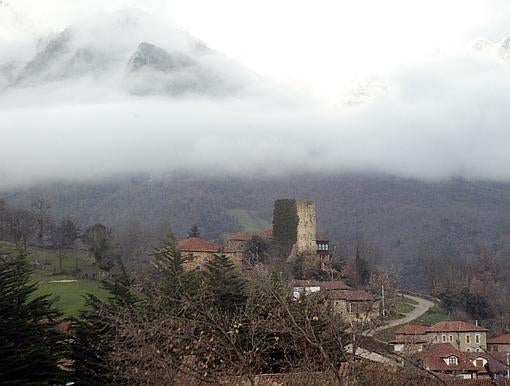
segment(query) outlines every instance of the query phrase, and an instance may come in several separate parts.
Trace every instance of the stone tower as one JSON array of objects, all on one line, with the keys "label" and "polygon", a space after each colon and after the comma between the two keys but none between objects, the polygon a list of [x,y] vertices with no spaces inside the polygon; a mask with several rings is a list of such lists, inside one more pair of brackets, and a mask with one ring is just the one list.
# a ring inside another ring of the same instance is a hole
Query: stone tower
[{"label": "stone tower", "polygon": [[275,201],[273,220],[273,236],[276,242],[281,246],[284,253],[287,257],[287,261],[293,261],[300,255],[306,257],[306,260],[312,259],[311,264],[317,255],[316,232],[316,212],[315,203],[311,200],[284,199]]},{"label": "stone tower", "polygon": [[296,200],[297,214],[299,219],[297,229],[297,239],[295,244],[292,249],[289,260],[295,259],[298,255],[315,256],[317,252],[316,239],[316,214],[315,203],[310,200]]}]

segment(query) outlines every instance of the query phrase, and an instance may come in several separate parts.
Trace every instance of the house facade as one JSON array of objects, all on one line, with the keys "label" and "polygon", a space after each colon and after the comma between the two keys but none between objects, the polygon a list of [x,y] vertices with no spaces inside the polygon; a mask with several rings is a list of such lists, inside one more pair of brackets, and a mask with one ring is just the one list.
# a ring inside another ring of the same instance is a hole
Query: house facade
[{"label": "house facade", "polygon": [[241,254],[233,249],[226,247],[225,249],[222,245],[206,240],[202,239],[199,237],[190,237],[177,241],[177,248],[181,251],[182,255],[189,258],[186,267],[188,269],[200,268],[210,259],[216,254],[223,254],[230,257],[235,265],[239,267],[241,266]]},{"label": "house facade", "polygon": [[426,329],[426,335],[429,342],[433,344],[446,343],[450,344],[460,351],[463,352],[481,352],[487,350],[487,335],[488,329],[482,327],[468,322],[460,321],[441,321]]},{"label": "house facade", "polygon": [[428,339],[426,335],[426,331],[427,327],[422,325],[408,325],[400,327],[398,330],[396,330],[394,339],[388,342],[392,345],[395,352],[406,353],[412,353],[419,352],[423,351],[424,347],[428,342]]},{"label": "house facade", "polygon": [[487,341],[488,350],[492,352],[510,352],[510,333],[496,337],[492,338]]}]

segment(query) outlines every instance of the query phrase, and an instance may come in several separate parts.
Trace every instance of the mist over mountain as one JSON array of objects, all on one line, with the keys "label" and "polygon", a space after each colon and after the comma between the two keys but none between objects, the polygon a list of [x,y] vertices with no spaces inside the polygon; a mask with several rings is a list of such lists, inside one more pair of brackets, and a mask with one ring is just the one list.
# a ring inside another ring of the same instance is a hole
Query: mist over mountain
[{"label": "mist over mountain", "polygon": [[250,78],[255,81],[256,75],[247,69],[206,46],[201,42],[183,31],[161,24],[149,15],[135,10],[124,10],[72,25],[56,35],[43,40],[32,59],[23,64],[4,59],[3,74],[7,90],[26,87],[39,87],[52,82],[58,87],[65,87],[73,82],[84,78],[93,83],[107,82],[110,88],[119,91],[125,90],[134,94],[153,94],[174,95],[188,93],[219,95],[229,94],[248,86]]},{"label": "mist over mountain", "polygon": [[[354,89],[349,106],[326,103],[300,90],[277,84],[258,75],[183,31],[140,11],[125,10],[100,15],[74,23],[55,35],[41,37],[33,46],[20,42],[0,43],[0,70],[1,74],[0,109],[3,149],[0,155],[0,187],[6,188],[49,181],[90,180],[118,174],[163,173],[184,170],[190,173],[245,175],[286,175],[297,171],[328,174],[343,172],[383,173],[433,181],[459,176],[470,179],[505,181],[510,179],[508,168],[510,135],[507,129],[510,113],[506,103],[510,97],[510,68],[499,56],[481,54],[475,50],[435,55],[419,62],[406,63],[388,79],[374,78]],[[31,156],[20,159],[20,149]]]}]

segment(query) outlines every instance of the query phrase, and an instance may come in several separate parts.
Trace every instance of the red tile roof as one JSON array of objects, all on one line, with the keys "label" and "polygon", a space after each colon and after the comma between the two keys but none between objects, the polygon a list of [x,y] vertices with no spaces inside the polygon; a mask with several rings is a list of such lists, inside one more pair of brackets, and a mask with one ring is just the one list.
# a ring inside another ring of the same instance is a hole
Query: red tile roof
[{"label": "red tile roof", "polygon": [[426,334],[428,326],[420,325],[405,325],[396,330],[395,333],[397,335],[422,335]]},{"label": "red tile roof", "polygon": [[236,241],[247,241],[251,239],[254,235],[254,233],[250,232],[241,232],[231,235],[229,238],[229,240]]},{"label": "red tile roof", "polygon": [[[449,343],[432,344],[424,351],[418,355],[423,361],[425,367],[432,371],[458,371],[475,372],[479,370],[472,362],[467,354],[458,350],[452,345]],[[449,365],[443,360],[452,356],[457,357],[458,364],[454,365]]]},{"label": "red tile roof", "polygon": [[490,344],[501,344],[510,345],[510,333],[499,336],[489,339],[488,339],[487,343]]},{"label": "red tile roof", "polygon": [[[479,358],[483,358],[483,359],[487,360],[489,367],[492,372],[497,373],[505,372],[507,367],[506,364],[506,352],[471,352],[467,353],[468,357],[473,361]],[[485,370],[483,367],[479,369],[484,372]]]},{"label": "red tile roof", "polygon": [[344,282],[340,280],[335,280],[333,281],[324,281],[320,282],[321,289],[324,290],[351,290],[351,287]]},{"label": "red tile roof", "polygon": [[397,336],[392,340],[388,342],[392,344],[404,343],[411,344],[425,343],[428,341],[423,337],[418,336],[420,335],[400,335],[402,336]]},{"label": "red tile roof", "polygon": [[437,323],[432,326],[427,328],[427,332],[468,332],[472,331],[474,332],[478,331],[480,332],[484,332],[488,331],[488,329],[478,326],[474,324],[462,321],[442,321]]},{"label": "red tile roof", "polygon": [[272,239],[273,237],[273,233],[272,229],[267,229],[258,233],[259,236],[263,238]]},{"label": "red tile roof", "polygon": [[[198,237],[188,237],[188,238],[178,241],[177,246],[181,251],[186,252],[218,252],[222,249],[222,245],[205,240]],[[227,250],[224,251],[227,252]]]},{"label": "red tile roof", "polygon": [[327,293],[329,297],[335,300],[356,301],[373,301],[374,297],[369,293],[365,291],[351,290],[334,290]]}]

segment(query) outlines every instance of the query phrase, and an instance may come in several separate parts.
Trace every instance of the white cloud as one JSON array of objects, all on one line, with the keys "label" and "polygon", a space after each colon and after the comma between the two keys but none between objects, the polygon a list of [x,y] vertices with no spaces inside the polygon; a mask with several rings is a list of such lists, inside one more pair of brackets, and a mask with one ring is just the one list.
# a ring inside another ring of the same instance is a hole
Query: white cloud
[{"label": "white cloud", "polygon": [[[219,98],[193,96],[173,97],[135,97],[119,86],[123,79],[91,76],[30,87],[17,87],[0,95],[0,187],[51,179],[95,178],[117,173],[160,172],[183,169],[203,172],[242,173],[286,173],[290,171],[372,171],[427,178],[443,178],[457,175],[510,181],[510,172],[506,166],[510,161],[510,134],[507,130],[510,114],[507,103],[510,98],[510,72],[508,66],[494,56],[467,52],[432,56],[425,60],[410,61],[394,71],[388,82],[387,91],[365,105],[339,109],[320,106],[303,97],[290,96],[273,87]],[[92,38],[87,44],[96,44]]]}]

